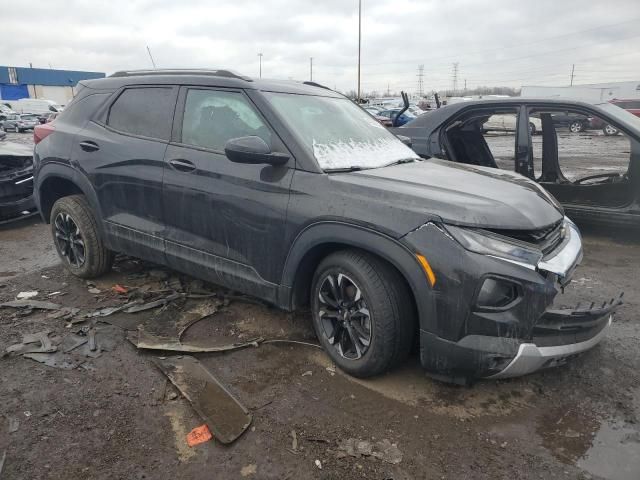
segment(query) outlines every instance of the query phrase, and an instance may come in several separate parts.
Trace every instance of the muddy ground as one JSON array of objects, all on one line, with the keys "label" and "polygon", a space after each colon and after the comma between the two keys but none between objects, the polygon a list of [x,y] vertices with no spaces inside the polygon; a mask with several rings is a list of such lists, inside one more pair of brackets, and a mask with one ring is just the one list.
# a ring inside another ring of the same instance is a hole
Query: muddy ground
[{"label": "muddy ground", "polygon": [[[640,244],[635,235],[584,230],[585,258],[558,305],[575,305],[578,300],[605,300],[624,290],[626,296],[608,336],[599,346],[563,367],[508,381],[482,381],[470,388],[443,384],[425,377],[414,355],[406,365],[379,378],[363,381],[339,373],[321,350],[309,345],[270,343],[231,352],[194,355],[253,413],[253,423],[247,432],[229,447],[214,440],[191,448],[186,445],[186,433],[204,423],[154,365],[152,359],[167,352],[140,351],[127,339],[141,323],[148,329],[172,328],[189,311],[200,309],[212,298],[179,300],[168,306],[134,314],[118,313],[103,319],[120,326],[109,331],[114,346],[94,360],[77,355],[78,367],[70,370],[49,367],[21,356],[0,358],[0,463],[7,452],[0,479],[238,479],[430,479],[597,478],[640,479],[640,293],[637,288],[637,274],[640,264]],[[0,302],[13,300],[20,291],[37,290],[38,298],[87,311],[124,302],[123,295],[111,291],[113,284],[144,290],[209,288],[188,277],[121,257],[114,271],[90,285],[68,274],[56,260],[48,227],[34,218],[0,227]],[[220,304],[218,313],[193,325],[185,334],[185,341],[226,343],[244,341],[257,337],[315,342],[308,313],[291,315],[243,298],[227,297],[228,305]],[[22,340],[22,335],[47,329],[60,338],[82,327],[38,311],[22,316],[12,309],[0,309],[0,351]],[[391,464],[372,457],[342,456],[338,446],[349,437],[373,442],[388,439],[402,451],[401,463]],[[291,431],[296,431],[297,448],[293,448]],[[211,286],[218,295],[217,300],[228,294]]]}]

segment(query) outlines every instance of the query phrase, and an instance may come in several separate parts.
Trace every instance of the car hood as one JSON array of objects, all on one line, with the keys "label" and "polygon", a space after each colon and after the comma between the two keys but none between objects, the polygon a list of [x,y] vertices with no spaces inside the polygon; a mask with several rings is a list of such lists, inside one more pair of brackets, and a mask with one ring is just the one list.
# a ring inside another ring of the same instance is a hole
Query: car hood
[{"label": "car hood", "polygon": [[465,165],[439,160],[422,161],[354,172],[333,176],[335,180],[348,183],[361,195],[366,191],[372,202],[386,202],[395,207],[407,210],[424,212],[426,222],[431,217],[437,217],[448,223],[459,225],[498,229],[534,230],[547,227],[558,222],[564,215],[562,208],[548,193],[535,183],[518,174],[498,169]]}]

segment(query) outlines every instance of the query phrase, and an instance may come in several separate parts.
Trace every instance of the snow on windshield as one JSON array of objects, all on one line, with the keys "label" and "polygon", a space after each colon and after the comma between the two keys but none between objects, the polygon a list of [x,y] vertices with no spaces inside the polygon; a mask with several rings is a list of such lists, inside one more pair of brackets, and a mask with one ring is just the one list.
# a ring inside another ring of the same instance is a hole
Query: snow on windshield
[{"label": "snow on windshield", "polygon": [[332,169],[347,168],[355,166],[365,168],[376,168],[405,159],[418,157],[413,151],[395,138],[379,138],[368,141],[360,141],[352,139],[338,141],[330,143],[319,143],[313,140],[313,152],[320,165],[324,169]]},{"label": "snow on windshield", "polygon": [[266,93],[275,109],[284,119],[297,136],[311,151],[322,169],[337,169],[357,167],[365,169],[381,167],[405,159],[418,158],[415,152],[401,142],[383,126],[351,101],[345,98],[277,93]]}]

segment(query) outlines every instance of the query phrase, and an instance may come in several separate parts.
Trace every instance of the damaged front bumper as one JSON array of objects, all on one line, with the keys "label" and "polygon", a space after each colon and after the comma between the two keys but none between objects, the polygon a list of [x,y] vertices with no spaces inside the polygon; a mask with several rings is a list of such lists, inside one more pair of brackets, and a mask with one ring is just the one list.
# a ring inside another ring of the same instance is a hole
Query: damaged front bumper
[{"label": "damaged front bumper", "polygon": [[33,170],[32,159],[30,150],[21,145],[8,144],[0,141],[0,224],[29,216],[37,213],[33,193]]},{"label": "damaged front bumper", "polygon": [[[573,223],[565,218],[561,239],[533,264],[470,250],[450,234],[445,226],[430,224],[407,235],[404,240],[413,250],[426,255],[437,278],[433,291],[433,318],[420,318],[421,361],[425,369],[441,378],[451,380],[474,377],[499,379],[518,376],[561,364],[570,358],[595,346],[605,335],[617,307],[622,303],[621,298],[609,301],[596,308],[553,309],[551,306],[557,294],[569,283],[575,269],[582,259],[582,245],[580,233]],[[485,285],[505,285],[493,304],[488,304]],[[438,256],[433,252],[448,252],[445,256]]]}]

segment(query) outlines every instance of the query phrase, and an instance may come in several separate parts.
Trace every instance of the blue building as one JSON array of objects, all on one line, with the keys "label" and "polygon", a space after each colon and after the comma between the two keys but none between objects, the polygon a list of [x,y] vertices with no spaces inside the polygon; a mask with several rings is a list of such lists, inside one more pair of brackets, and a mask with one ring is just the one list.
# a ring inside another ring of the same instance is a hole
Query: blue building
[{"label": "blue building", "polygon": [[7,100],[17,100],[23,98],[38,98],[52,100],[59,104],[64,105],[70,101],[74,94],[74,88],[80,80],[102,78],[106,75],[101,72],[76,71],[22,67],[0,66],[0,99]]}]

